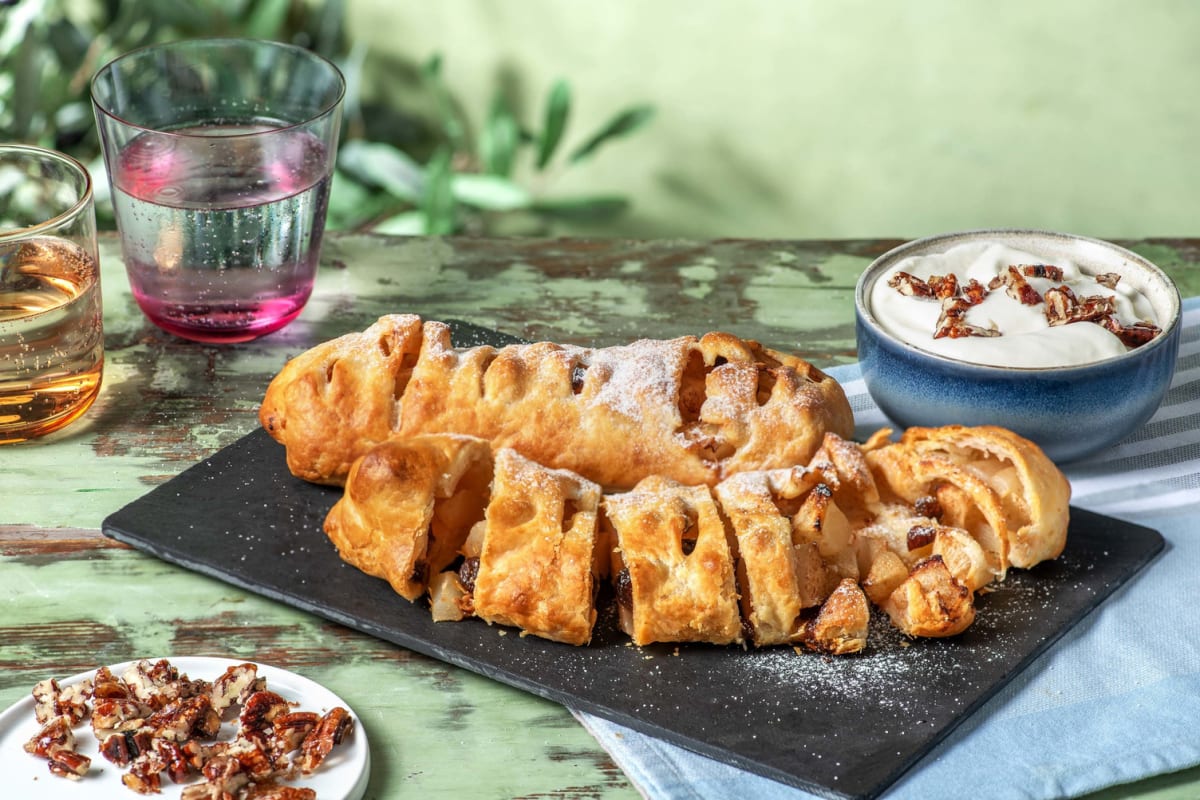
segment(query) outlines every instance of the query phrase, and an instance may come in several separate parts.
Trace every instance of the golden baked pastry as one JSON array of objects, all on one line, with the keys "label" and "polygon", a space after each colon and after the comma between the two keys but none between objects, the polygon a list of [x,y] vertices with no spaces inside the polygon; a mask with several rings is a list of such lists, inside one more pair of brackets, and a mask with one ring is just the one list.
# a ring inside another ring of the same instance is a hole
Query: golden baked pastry
[{"label": "golden baked pastry", "polygon": [[800,635],[800,640],[807,649],[834,655],[843,655],[862,651],[866,647],[870,617],[870,607],[863,591],[853,579],[846,578],[839,583],[821,605],[817,613],[805,623]]},{"label": "golden baked pastry", "polygon": [[268,387],[259,415],[264,429],[286,446],[289,469],[304,480],[341,485],[354,461],[376,443],[393,437],[442,432],[479,436],[496,448],[510,447],[544,466],[571,470],[610,489],[626,489],[654,474],[687,485],[713,485],[723,477],[745,470],[780,468],[806,462],[820,446],[827,430],[848,438],[853,430],[853,416],[840,385],[807,362],[725,333],[636,342],[618,347],[584,348],[545,343],[461,349],[451,347],[448,326],[409,315],[389,315],[362,331],[319,345],[289,361]]},{"label": "golden baked pastry", "polygon": [[803,611],[823,604],[844,577],[855,581],[858,571],[849,522],[832,499],[832,492],[820,471],[798,467],[792,469],[740,473],[719,483],[714,491],[736,539],[738,583],[741,613],[748,626],[755,645],[764,646],[798,641],[804,631]]},{"label": "golden baked pastry", "polygon": [[597,588],[597,526],[601,494],[599,486],[572,473],[543,467],[507,448],[496,451],[494,476],[477,572],[471,592],[474,614],[489,622],[518,627],[524,632],[574,645],[588,644],[596,617],[594,602]]},{"label": "golden baked pastry", "polygon": [[724,523],[708,486],[685,486],[659,476],[650,476],[628,492],[607,496],[604,508],[616,534],[618,559],[614,575],[621,627],[639,646],[655,642],[707,642],[721,645],[741,641],[741,627],[731,554]]},{"label": "golden baked pastry", "polygon": [[880,604],[895,626],[908,635],[916,637],[945,637],[961,633],[973,622],[975,614],[972,592],[950,574],[941,556],[932,556],[915,564],[905,580]]},{"label": "golden baked pastry", "polygon": [[480,439],[451,435],[432,435],[385,441],[375,446],[353,464],[344,493],[326,517],[323,529],[343,560],[368,574],[388,580],[396,592],[411,601],[423,596],[430,578],[454,563],[473,524],[483,519],[493,473],[491,447]]},{"label": "golden baked pastry", "polygon": [[269,384],[259,411],[259,421],[271,436],[286,446],[287,465],[294,476],[316,483],[343,485],[354,461],[375,445],[392,437],[398,423],[398,402],[408,382],[422,344],[423,328],[420,318],[412,315],[388,316],[362,333],[346,335],[321,344],[291,359]]},{"label": "golden baked pastry", "polygon": [[960,464],[985,479],[998,497],[1008,533],[1006,548],[1008,565],[1027,569],[1041,561],[1057,558],[1065,546],[1069,517],[1070,485],[1065,476],[1037,446],[1010,430],[993,426],[964,427],[955,425],[938,428],[911,428],[903,432],[899,443],[926,457],[945,457]]},{"label": "golden baked pastry", "polygon": [[864,647],[871,602],[913,637],[960,633],[974,619],[974,595],[1012,567],[1028,567],[1059,554],[1065,544],[1070,490],[1065,478],[1035,445],[1002,428],[911,428],[893,442],[885,429],[860,445],[849,440],[853,417],[840,386],[805,362],[724,333],[593,349],[543,343],[453,349],[447,325],[394,314],[365,329],[314,348],[292,359],[271,383],[259,414],[263,426],[285,446],[289,469],[304,480],[346,486],[324,528],[346,562],[387,581],[409,601],[428,596],[434,620],[475,617],[569,644],[587,644],[595,622],[597,586],[609,574],[615,581],[620,625],[637,642],[794,644],[829,653],[852,653]]},{"label": "golden baked pastry", "polygon": [[969,427],[954,425],[937,428],[911,428],[903,433],[898,442],[885,444],[869,451],[866,457],[879,482],[887,487],[891,495],[910,505],[924,500],[937,506],[941,521],[966,530],[985,550],[997,577],[1001,579],[1009,566],[1028,568],[1043,560],[1056,558],[1065,546],[1069,517],[1070,482],[1035,444],[1006,429],[990,426]]},{"label": "golden baked pastry", "polygon": [[[596,614],[594,604],[598,567],[597,522],[601,494],[598,486],[572,473],[543,467],[506,448],[494,453],[483,439],[447,434],[431,434],[381,442],[353,463],[342,498],[331,508],[323,527],[344,561],[373,576],[387,579],[397,593],[412,601],[430,591],[438,603],[452,602],[456,607],[449,610],[435,604],[436,619],[458,619],[471,614],[489,622],[518,627],[527,633],[573,644],[589,642]],[[460,569],[463,556],[472,562]]]}]

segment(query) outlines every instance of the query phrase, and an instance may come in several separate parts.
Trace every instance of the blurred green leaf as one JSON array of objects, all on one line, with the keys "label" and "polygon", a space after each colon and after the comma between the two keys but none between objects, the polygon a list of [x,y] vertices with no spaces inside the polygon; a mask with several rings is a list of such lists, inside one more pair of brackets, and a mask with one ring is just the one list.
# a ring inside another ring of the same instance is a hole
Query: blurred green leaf
[{"label": "blurred green leaf", "polygon": [[530,209],[544,215],[564,220],[597,222],[609,220],[627,211],[630,204],[627,198],[611,195],[589,196],[539,200],[531,204]]},{"label": "blurred green leaf", "polygon": [[509,180],[500,176],[464,173],[453,175],[451,185],[455,200],[463,204],[490,211],[512,211],[530,207],[531,197],[525,189]]},{"label": "blurred green leaf", "polygon": [[562,138],[570,112],[571,96],[569,85],[564,80],[557,80],[553,86],[547,98],[543,127],[538,142],[537,166],[539,170],[545,169],[551,160]]},{"label": "blurred green leaf", "polygon": [[442,75],[442,57],[440,53],[435,53],[423,64],[421,72],[429,89],[433,94],[440,123],[447,139],[454,150],[460,150],[465,137],[465,130]]},{"label": "blurred green leaf", "polygon": [[245,22],[245,34],[250,38],[277,40],[281,39],[281,32],[291,4],[291,0],[258,0],[249,6],[251,10]]},{"label": "blurred green leaf", "polygon": [[375,221],[393,211],[397,203],[396,199],[387,193],[375,190],[361,182],[349,177],[341,170],[335,170],[332,182],[327,213],[327,228],[331,230],[356,230],[364,228],[372,228]]},{"label": "blurred green leaf", "polygon": [[429,235],[452,235],[457,229],[457,206],[452,189],[451,151],[447,148],[440,148],[426,167],[426,185],[421,201],[420,208],[426,219],[425,233]]},{"label": "blurred green leaf", "polygon": [[[520,81],[503,82],[480,117],[463,108],[446,80],[448,60],[439,52],[414,66],[369,50],[365,42],[348,43],[345,30],[347,0],[79,0],[0,0],[0,140],[32,142],[67,152],[90,165],[96,183],[98,220],[109,229],[113,226],[86,79],[112,57],[152,43],[209,36],[268,38],[310,48],[339,64],[347,80],[343,130],[329,203],[328,226],[332,229],[371,230],[398,233],[506,232],[510,235],[546,234],[556,220],[607,220],[628,209],[628,200],[619,196],[550,197],[551,163],[569,166],[594,154],[597,149],[642,127],[653,115],[649,106],[632,107],[617,115],[563,159],[576,99],[567,80],[557,79],[548,89],[533,127],[523,119]],[[470,121],[480,119],[475,142]]]},{"label": "blurred green leaf", "polygon": [[502,94],[498,93],[493,100],[489,115],[481,133],[479,145],[480,157],[484,170],[494,175],[506,177],[512,175],[517,149],[520,143],[520,132],[518,123]]},{"label": "blurred green leaf", "polygon": [[[333,61],[342,50],[343,42],[345,38],[345,18],[346,12],[344,0],[327,0],[318,10],[313,47],[318,53]],[[361,47],[365,50],[365,43],[356,43],[354,47]]]},{"label": "blurred green leaf", "polygon": [[411,211],[395,215],[384,220],[375,225],[372,230],[377,233],[395,235],[410,235],[417,236],[425,234],[427,230],[427,220],[425,214],[420,211]]},{"label": "blurred green leaf", "polygon": [[338,166],[345,174],[362,182],[382,188],[394,197],[416,203],[426,192],[427,177],[424,169],[402,151],[388,144],[352,140],[343,145],[338,155]]},{"label": "blurred green leaf", "polygon": [[16,49],[16,59],[13,68],[12,123],[12,134],[18,140],[24,140],[35,136],[34,123],[40,107],[40,95],[42,64],[42,51],[37,35],[28,35]]},{"label": "blurred green leaf", "polygon": [[589,157],[603,144],[613,139],[629,135],[649,122],[656,112],[652,106],[641,105],[625,110],[615,116],[581,146],[573,152],[570,159],[572,163],[580,161]]},{"label": "blurred green leaf", "polygon": [[22,40],[28,37],[32,24],[39,19],[44,17],[46,12],[46,0],[28,0],[17,4],[14,8],[6,8],[0,17],[0,52],[7,54],[15,50],[20,44]]},{"label": "blurred green leaf", "polygon": [[50,22],[47,27],[47,39],[60,66],[82,64],[89,48],[90,40],[73,22],[65,18],[59,18]]},{"label": "blurred green leaf", "polygon": [[421,71],[426,80],[440,80],[443,60],[441,53],[434,52],[422,65]]}]

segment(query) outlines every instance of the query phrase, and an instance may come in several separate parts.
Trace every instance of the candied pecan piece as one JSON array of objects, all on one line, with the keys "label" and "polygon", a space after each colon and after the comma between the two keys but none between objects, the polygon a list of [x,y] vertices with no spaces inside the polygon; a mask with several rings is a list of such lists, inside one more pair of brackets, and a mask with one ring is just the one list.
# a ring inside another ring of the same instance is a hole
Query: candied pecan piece
[{"label": "candied pecan piece", "polygon": [[1017,266],[1009,265],[1005,271],[989,282],[989,288],[995,290],[1003,286],[1008,295],[1024,305],[1037,305],[1041,303],[1043,298],[1027,280]]},{"label": "candied pecan piece", "polygon": [[994,328],[984,328],[965,322],[965,316],[972,304],[960,297],[942,299],[941,312],[933,338],[959,338],[970,336],[991,337],[1000,335],[999,331]]},{"label": "candied pecan piece", "polygon": [[1062,268],[1055,265],[1045,264],[1028,264],[1019,266],[1021,274],[1027,277],[1043,278],[1053,281],[1062,281],[1064,274]]},{"label": "candied pecan piece", "polygon": [[193,697],[177,699],[162,708],[146,720],[146,726],[152,730],[154,737],[167,739],[176,742],[183,742],[195,735],[213,736],[219,728],[219,720],[212,709],[211,702],[207,694]]},{"label": "candied pecan piece", "polygon": [[63,688],[51,677],[36,684],[32,693],[35,704],[35,717],[39,723],[44,723],[56,716],[65,716],[69,718],[71,725],[75,725],[85,719],[90,710],[88,704],[92,691],[92,682],[88,680]]},{"label": "candied pecan piece", "polygon": [[122,776],[122,781],[126,787],[139,794],[158,794],[161,790],[161,774],[166,766],[154,750],[150,750],[139,755],[131,764],[128,772]]},{"label": "candied pecan piece", "polygon": [[229,666],[222,674],[212,682],[211,689],[212,708],[219,714],[223,714],[234,703],[244,703],[245,698],[264,687],[257,676],[257,666],[249,663]]},{"label": "candied pecan piece", "polygon": [[977,280],[972,278],[967,284],[960,289],[960,295],[971,305],[979,305],[986,297],[989,291]]},{"label": "candied pecan piece", "polygon": [[1109,296],[1088,296],[1080,298],[1066,285],[1047,289],[1045,314],[1049,325],[1054,326],[1085,321],[1097,322],[1115,313],[1113,298]]},{"label": "candied pecan piece", "polygon": [[1115,289],[1121,278],[1121,276],[1117,273],[1100,273],[1095,276],[1095,280],[1101,285],[1109,289]]},{"label": "candied pecan piece", "polygon": [[74,735],[69,717],[61,715],[52,718],[46,722],[32,738],[23,745],[25,752],[41,757],[47,757],[52,747],[61,747],[73,749],[75,742]]},{"label": "candied pecan piece", "polygon": [[1151,323],[1142,321],[1127,326],[1120,324],[1114,317],[1110,316],[1098,321],[1101,325],[1116,335],[1127,348],[1133,349],[1141,346],[1150,341],[1161,333],[1161,328]]},{"label": "candied pecan piece", "polygon": [[47,756],[49,771],[54,775],[72,780],[77,780],[87,773],[91,763],[90,758],[66,747],[55,746],[51,748]]},{"label": "candied pecan piece", "polygon": [[183,783],[191,777],[192,767],[182,749],[178,743],[161,738],[155,738],[153,742],[154,751],[164,765],[163,770],[174,783]]},{"label": "candied pecan piece", "polygon": [[959,294],[959,284],[956,274],[950,273],[944,276],[932,275],[928,280],[928,284],[934,295],[938,299],[944,299],[949,297],[953,297]]},{"label": "candied pecan piece", "polygon": [[247,738],[237,738],[225,753],[238,762],[240,772],[256,779],[268,777],[274,774],[278,767],[270,752],[265,741],[258,741]]},{"label": "candied pecan piece", "polygon": [[316,791],[309,788],[289,786],[269,782],[265,783],[257,783],[249,787],[241,796],[241,800],[316,800]]},{"label": "candied pecan piece", "polygon": [[921,297],[934,298],[934,292],[930,285],[923,280],[906,272],[898,271],[888,279],[888,286],[897,290],[903,295],[911,297]]},{"label": "candied pecan piece", "polygon": [[131,730],[142,726],[145,717],[150,713],[150,709],[131,698],[115,698],[109,699],[97,700],[94,706],[91,723],[94,732],[118,730]]},{"label": "candied pecan piece", "polygon": [[305,737],[316,727],[320,720],[320,716],[313,712],[298,711],[282,714],[275,718],[273,725],[274,740],[273,747],[273,752],[276,758],[299,748]]},{"label": "candied pecan piece", "polygon": [[144,730],[137,731],[124,731],[111,733],[100,742],[99,749],[102,756],[115,765],[123,768],[127,767],[143,753],[151,750],[153,746],[153,740],[148,731]]},{"label": "candied pecan piece", "polygon": [[262,690],[254,693],[247,698],[239,716],[240,735],[259,743],[265,743],[269,737],[273,721],[276,717],[289,711],[291,705],[278,694],[268,690]]},{"label": "candied pecan piece", "polygon": [[353,720],[345,708],[335,707],[322,717],[317,725],[304,739],[301,745],[301,754],[299,760],[299,767],[305,773],[312,772],[322,763],[336,745],[340,744],[353,728]]},{"label": "candied pecan piece", "polygon": [[131,699],[131,694],[128,685],[113,675],[106,665],[97,670],[92,680],[93,686],[92,695],[94,700],[109,699]]}]

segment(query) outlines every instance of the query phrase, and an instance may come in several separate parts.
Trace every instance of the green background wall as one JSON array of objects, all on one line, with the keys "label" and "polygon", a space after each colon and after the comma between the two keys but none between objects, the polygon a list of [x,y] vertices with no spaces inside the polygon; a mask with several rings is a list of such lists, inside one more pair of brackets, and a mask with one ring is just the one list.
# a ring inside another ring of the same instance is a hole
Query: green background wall
[{"label": "green background wall", "polygon": [[752,0],[654,0],[588,3],[561,0],[349,0],[349,34],[375,51],[419,63],[435,51],[444,55],[446,80],[467,109],[483,113],[501,75],[516,75],[532,111],[558,76],[570,80],[576,99],[570,132],[579,140],[618,109],[638,101],[658,107],[652,126],[600,152],[591,163],[562,173],[548,192],[607,191],[629,194],[635,206],[609,233],[654,236],[825,238],[923,235],[946,230],[991,226],[1033,226],[1107,237],[1200,234],[1200,3],[1189,0],[1013,2]]}]

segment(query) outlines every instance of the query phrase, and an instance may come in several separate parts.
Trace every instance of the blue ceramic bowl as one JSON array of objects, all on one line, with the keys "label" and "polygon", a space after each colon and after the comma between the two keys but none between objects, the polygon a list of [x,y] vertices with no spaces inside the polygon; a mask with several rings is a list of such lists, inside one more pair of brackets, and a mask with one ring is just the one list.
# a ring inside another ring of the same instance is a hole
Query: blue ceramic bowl
[{"label": "blue ceramic bowl", "polygon": [[[1173,376],[1179,344],[1181,304],[1178,289],[1165,273],[1143,257],[1106,242],[1067,234],[1022,230],[980,230],[939,235],[910,242],[881,255],[862,273],[856,288],[856,339],[863,376],[869,392],[882,411],[899,427],[991,424],[1008,428],[1039,444],[1050,458],[1060,463],[1081,459],[1110,447],[1143,425],[1161,404]],[[1071,367],[994,367],[937,355],[902,341],[885,330],[873,315],[869,302],[875,281],[901,259],[941,253],[956,245],[979,240],[1001,243],[1053,262],[1056,257],[1070,257],[1088,273],[1115,272],[1148,297],[1163,332],[1148,343],[1120,355]]]}]

